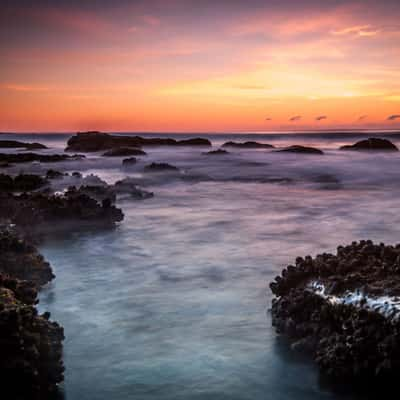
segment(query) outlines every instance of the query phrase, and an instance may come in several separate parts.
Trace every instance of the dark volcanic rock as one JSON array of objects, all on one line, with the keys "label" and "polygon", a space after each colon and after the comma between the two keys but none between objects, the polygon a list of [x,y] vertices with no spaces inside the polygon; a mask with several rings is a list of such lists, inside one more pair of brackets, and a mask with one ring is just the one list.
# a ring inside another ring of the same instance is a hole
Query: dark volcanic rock
[{"label": "dark volcanic rock", "polygon": [[55,179],[59,179],[65,176],[65,174],[59,171],[51,169],[49,169],[46,173],[46,179],[50,179],[48,180]]},{"label": "dark volcanic rock", "polygon": [[68,189],[67,196],[74,196],[78,197],[83,194],[94,199],[101,204],[103,201],[108,200],[112,203],[115,203],[116,199],[116,195],[114,191],[111,186],[89,185],[84,185],[79,187],[79,189],[73,186]]},{"label": "dark volcanic rock", "polygon": [[255,149],[270,148],[274,148],[274,146],[270,144],[266,144],[253,141],[248,141],[243,143],[230,141],[223,144],[222,147],[242,148],[247,149]]},{"label": "dark volcanic rock", "polygon": [[118,147],[107,151],[103,154],[103,156],[108,157],[118,157],[135,156],[146,155],[146,152],[138,148],[122,147]]},{"label": "dark volcanic rock", "polygon": [[123,166],[131,166],[136,164],[137,163],[137,159],[134,157],[129,157],[131,158],[127,158],[122,161]]},{"label": "dark volcanic rock", "polygon": [[14,233],[7,230],[0,230],[0,274],[7,275],[22,280],[27,280],[31,282],[38,288],[44,285],[50,281],[55,277],[49,264],[36,249],[36,248]]},{"label": "dark volcanic rock", "polygon": [[393,143],[386,139],[378,138],[370,138],[368,139],[359,141],[352,145],[347,145],[340,147],[340,150],[345,150],[366,151],[398,151],[398,148]]},{"label": "dark volcanic rock", "polygon": [[316,257],[296,258],[296,266],[288,266],[270,285],[272,291],[276,296],[272,305],[272,321],[278,332],[287,335],[292,341],[292,347],[307,350],[311,353],[323,373],[337,379],[363,383],[367,382],[384,386],[385,382],[392,382],[397,377],[400,360],[400,245],[392,246],[376,245],[369,241],[361,241],[345,247],[339,246],[336,255],[324,253]]},{"label": "dark volcanic rock", "polygon": [[29,150],[35,150],[46,149],[48,148],[44,145],[39,143],[29,143],[11,140],[0,140],[0,148],[23,148]]},{"label": "dark volcanic rock", "polygon": [[320,155],[324,154],[322,150],[316,148],[298,145],[295,145],[284,148],[285,149],[275,150],[278,152],[287,152],[303,154],[311,154]]},{"label": "dark volcanic rock", "polygon": [[19,195],[14,195],[10,193],[6,193],[0,194],[0,219],[4,221],[8,221],[15,224],[19,230],[30,235],[55,232],[64,232],[72,229],[81,228],[111,227],[123,219],[123,214],[121,210],[111,205],[111,201],[104,201],[101,205],[94,199],[84,194],[78,194],[73,191],[68,191],[63,195],[47,195],[40,193],[26,193]]},{"label": "dark volcanic rock", "polygon": [[13,192],[19,192],[36,190],[42,187],[47,183],[45,179],[38,175],[28,174],[20,174],[15,177],[13,177],[4,174],[0,174],[0,191]]},{"label": "dark volcanic rock", "polygon": [[154,146],[211,146],[210,140],[199,138],[188,139],[179,141],[169,138],[145,138],[138,136],[133,136],[114,135],[98,132],[81,132],[69,139],[67,145],[66,151],[91,152],[107,150],[118,147],[131,147]]},{"label": "dark volcanic rock", "polygon": [[153,172],[172,171],[178,171],[180,170],[176,167],[167,163],[152,163],[148,165],[147,164],[144,168],[144,171],[149,172]]},{"label": "dark volcanic rock", "polygon": [[8,154],[4,153],[0,153],[0,162],[13,163],[20,163],[38,161],[43,163],[50,162],[58,162],[62,161],[79,159],[85,157],[82,155],[72,155],[72,156],[64,154],[44,154],[28,153]]},{"label": "dark volcanic rock", "polygon": [[49,321],[49,313],[39,314],[34,306],[37,294],[32,284],[26,281],[21,281],[4,276],[0,274],[0,350],[1,392],[6,399],[30,399],[37,400],[46,398],[51,393],[56,392],[57,386],[63,379],[64,368],[62,360],[62,342],[64,338],[63,328],[56,323]]},{"label": "dark volcanic rock", "polygon": [[229,152],[225,150],[221,149],[216,149],[218,150],[215,150],[203,153],[205,155],[224,155],[229,154]]}]

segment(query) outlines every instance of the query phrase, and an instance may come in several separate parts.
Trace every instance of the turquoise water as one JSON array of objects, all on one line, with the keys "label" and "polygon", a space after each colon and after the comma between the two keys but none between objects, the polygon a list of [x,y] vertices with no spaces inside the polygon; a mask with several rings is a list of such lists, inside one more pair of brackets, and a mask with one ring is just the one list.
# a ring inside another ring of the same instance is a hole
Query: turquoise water
[{"label": "turquoise water", "polygon": [[[66,336],[64,353],[66,374],[63,390],[66,400],[179,399],[265,399],[278,400],[367,398],[349,393],[339,393],[321,383],[316,369],[311,362],[290,353],[272,329],[268,309],[272,300],[267,284],[297,256],[335,250],[337,245],[366,238],[389,243],[398,242],[400,237],[400,217],[398,200],[400,193],[400,154],[360,154],[335,151],[336,146],[346,140],[314,137],[311,142],[327,151],[323,157],[273,153],[268,150],[232,151],[229,155],[212,158],[202,155],[200,149],[149,149],[147,158],[128,171],[121,168],[121,160],[106,160],[95,154],[85,161],[59,164],[58,168],[94,173],[110,183],[124,176],[134,177],[145,189],[155,192],[154,198],[143,201],[121,198],[118,203],[125,213],[125,220],[114,230],[103,232],[75,232],[67,237],[47,241],[40,248],[54,268],[57,278],[41,292],[40,308],[52,312],[52,318],[64,325]],[[168,162],[181,168],[184,173],[149,176],[141,171],[150,160]],[[65,137],[48,140],[54,149],[64,147]],[[294,144],[294,138],[280,138],[278,144]],[[309,139],[297,139],[295,143],[309,143]],[[219,136],[212,141],[218,144]]]}]

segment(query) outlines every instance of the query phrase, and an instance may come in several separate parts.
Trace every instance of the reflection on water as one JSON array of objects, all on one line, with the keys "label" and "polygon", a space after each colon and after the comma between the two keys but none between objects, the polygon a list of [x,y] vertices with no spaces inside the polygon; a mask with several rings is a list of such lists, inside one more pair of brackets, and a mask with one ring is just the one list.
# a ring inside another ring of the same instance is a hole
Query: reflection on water
[{"label": "reflection on water", "polygon": [[[268,308],[272,298],[267,285],[280,270],[297,256],[335,250],[337,245],[364,238],[389,242],[399,242],[400,222],[399,206],[400,158],[399,154],[375,155],[342,153],[329,149],[325,156],[306,156],[258,151],[234,151],[223,158],[205,158],[198,149],[150,149],[148,158],[128,171],[121,168],[119,160],[104,160],[93,154],[86,163],[64,164],[70,171],[76,168],[97,174],[110,183],[128,174],[155,192],[154,198],[139,202],[124,198],[119,203],[125,214],[125,221],[115,230],[102,232],[77,232],[66,238],[47,241],[41,249],[55,269],[57,279],[41,293],[41,309],[52,311],[52,317],[65,327],[65,362],[66,366],[65,395],[66,400],[179,399],[269,399],[273,400],[324,399],[355,399],[354,395],[334,391],[320,383],[317,372],[312,363],[289,352],[272,331]],[[154,160],[166,162],[179,166],[185,172],[177,176],[148,176],[142,172],[144,164]],[[315,143],[325,149],[325,142]]]}]

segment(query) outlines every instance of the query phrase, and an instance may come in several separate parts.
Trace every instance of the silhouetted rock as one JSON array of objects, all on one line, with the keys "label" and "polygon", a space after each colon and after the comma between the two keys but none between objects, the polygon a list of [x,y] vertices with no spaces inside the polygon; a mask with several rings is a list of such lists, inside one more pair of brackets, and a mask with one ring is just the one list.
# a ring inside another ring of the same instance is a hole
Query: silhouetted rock
[{"label": "silhouetted rock", "polygon": [[148,165],[147,164],[144,168],[144,171],[149,172],[153,172],[172,171],[178,171],[180,170],[176,167],[167,163],[152,163]]},{"label": "silhouetted rock", "polygon": [[331,377],[352,382],[371,383],[393,382],[397,375],[400,362],[400,275],[400,245],[393,246],[377,245],[370,241],[360,241],[344,247],[339,246],[335,255],[325,253],[312,258],[308,256],[304,258],[298,257],[295,266],[289,265],[269,286],[276,296],[272,304],[272,321],[278,332],[286,335],[293,343],[292,348],[306,350],[310,352],[323,372]]},{"label": "silhouetted rock", "polygon": [[48,148],[44,145],[39,143],[29,143],[11,140],[0,140],[0,148],[23,148],[29,150],[35,150],[46,149]]},{"label": "silhouetted rock", "polygon": [[20,174],[14,177],[4,174],[0,174],[0,191],[17,192],[37,190],[43,186],[48,182],[40,176],[31,174]]},{"label": "silhouetted rock", "polygon": [[118,147],[137,147],[135,148],[146,146],[211,146],[211,142],[207,139],[199,138],[187,139],[178,141],[171,138],[145,138],[138,136],[112,135],[99,132],[80,132],[68,140],[66,151],[91,152],[107,150]]},{"label": "silhouetted rock", "polygon": [[123,179],[116,182],[113,188],[113,190],[117,193],[123,193],[128,194],[132,197],[136,199],[145,199],[153,197],[155,195],[151,192],[149,192],[138,188],[135,181],[131,178],[128,177]]},{"label": "silhouetted rock", "polygon": [[53,162],[57,162],[69,160],[74,160],[86,157],[81,155],[72,155],[72,156],[64,154],[47,154],[25,153],[12,154],[4,153],[0,153],[0,162],[13,163],[20,163],[37,161],[42,163]]},{"label": "silhouetted rock", "polygon": [[230,141],[223,144],[222,147],[242,148],[247,149],[255,149],[270,148],[274,148],[274,146],[270,144],[266,144],[253,141],[247,141],[243,143]]},{"label": "silhouetted rock", "polygon": [[103,201],[108,199],[111,203],[115,203],[116,199],[116,195],[112,187],[108,186],[92,185],[81,185],[78,189],[74,186],[70,187],[67,194],[70,196],[79,196],[83,194],[94,199],[101,204]]},{"label": "silhouetted rock", "polygon": [[30,281],[38,288],[44,285],[50,281],[55,277],[49,264],[37,250],[34,246],[30,244],[25,240],[19,237],[18,235],[7,230],[0,230],[0,274],[7,275],[17,279]]},{"label": "silhouetted rock", "polygon": [[393,143],[386,139],[378,138],[370,138],[368,139],[359,141],[352,145],[347,145],[340,147],[340,150],[369,151],[398,151],[397,146],[393,144]]},{"label": "silhouetted rock", "polygon": [[136,164],[137,163],[137,159],[134,157],[129,157],[131,158],[127,158],[122,161],[122,164],[125,166],[131,166]]},{"label": "silhouetted rock", "polygon": [[324,154],[322,150],[312,147],[303,146],[299,145],[294,145],[284,148],[285,149],[275,150],[278,152],[287,152],[303,154],[311,154],[320,155]]},{"label": "silhouetted rock", "polygon": [[134,156],[147,155],[145,154],[147,153],[142,150],[137,148],[121,147],[117,147],[110,150],[109,150],[103,154],[103,156],[108,157],[119,157]]},{"label": "silhouetted rock", "polygon": [[44,399],[51,393],[56,392],[57,386],[63,379],[64,368],[62,360],[62,342],[64,338],[63,328],[56,323],[49,321],[50,313],[39,315],[37,310],[34,306],[37,294],[33,284],[27,281],[20,281],[0,274],[0,351],[1,391],[6,399]]},{"label": "silhouetted rock", "polygon": [[224,155],[229,154],[229,152],[225,150],[221,149],[216,149],[218,150],[208,151],[210,152],[205,152],[202,154],[207,155]]},{"label": "silhouetted rock", "polygon": [[49,169],[46,173],[46,179],[59,179],[64,177],[65,175],[65,174],[59,171],[51,169]]}]

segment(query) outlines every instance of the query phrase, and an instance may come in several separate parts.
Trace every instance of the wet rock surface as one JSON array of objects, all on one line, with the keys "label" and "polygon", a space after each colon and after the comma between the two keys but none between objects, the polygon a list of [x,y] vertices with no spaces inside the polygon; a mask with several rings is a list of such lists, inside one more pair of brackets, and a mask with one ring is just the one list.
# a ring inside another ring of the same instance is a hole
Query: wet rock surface
[{"label": "wet rock surface", "polygon": [[242,148],[245,149],[259,149],[274,148],[274,146],[270,144],[266,144],[253,141],[240,142],[236,142],[230,141],[223,144],[222,147]]},{"label": "wet rock surface", "polygon": [[20,148],[28,150],[35,150],[46,149],[48,148],[44,145],[39,143],[31,143],[23,142],[12,140],[0,140],[0,148]]},{"label": "wet rock surface", "polygon": [[11,175],[0,174],[0,191],[13,192],[20,192],[36,190],[46,185],[47,181],[39,175],[29,174],[20,174],[14,177],[10,176]]},{"label": "wet rock surface", "polygon": [[28,152],[30,153],[20,153],[16,154],[6,153],[0,153],[0,163],[21,163],[39,161],[37,162],[46,163],[59,162],[69,160],[74,160],[84,158],[84,155],[77,155],[55,154],[38,154]]},{"label": "wet rock surface", "polygon": [[320,155],[324,154],[322,150],[312,147],[298,145],[294,145],[275,151],[280,152],[298,153],[301,154],[311,154]]},{"label": "wet rock surface", "polygon": [[397,146],[390,141],[386,139],[378,138],[371,138],[359,141],[352,145],[347,145],[340,147],[340,150],[369,151],[398,151]]},{"label": "wet rock surface", "polygon": [[145,138],[138,136],[131,136],[115,135],[99,132],[81,132],[68,139],[66,151],[91,152],[106,150],[118,147],[133,147],[156,146],[211,146],[211,142],[209,140],[201,138],[197,138],[182,140],[177,140],[170,138]]},{"label": "wet rock surface", "polygon": [[166,163],[152,163],[150,164],[145,166],[144,169],[145,172],[153,172],[172,171],[178,171],[180,170],[176,167],[170,164]]},{"label": "wet rock surface", "polygon": [[286,267],[270,286],[276,297],[272,304],[272,322],[278,332],[290,338],[294,350],[306,351],[312,355],[324,375],[343,381],[360,382],[369,382],[373,385],[391,383],[397,375],[400,364],[400,245],[393,246],[377,245],[369,241],[360,241],[344,247],[338,247],[336,255],[324,253],[315,257],[296,258],[296,264]]},{"label": "wet rock surface", "polygon": [[218,149],[216,150],[215,150],[203,153],[205,155],[225,155],[230,153],[226,150],[222,149]]},{"label": "wet rock surface", "polygon": [[132,166],[136,164],[137,163],[137,159],[134,157],[131,157],[127,158],[122,161],[122,165],[125,166]]},{"label": "wet rock surface", "polygon": [[131,178],[128,177],[123,179],[116,182],[112,188],[116,193],[129,194],[132,198],[139,199],[145,199],[149,198],[154,197],[154,193],[138,188],[138,187],[135,180]]},{"label": "wet rock surface", "polygon": [[105,157],[118,157],[135,156],[148,155],[144,151],[138,148],[126,147],[117,147],[119,148],[114,148],[105,152],[103,155]]}]

